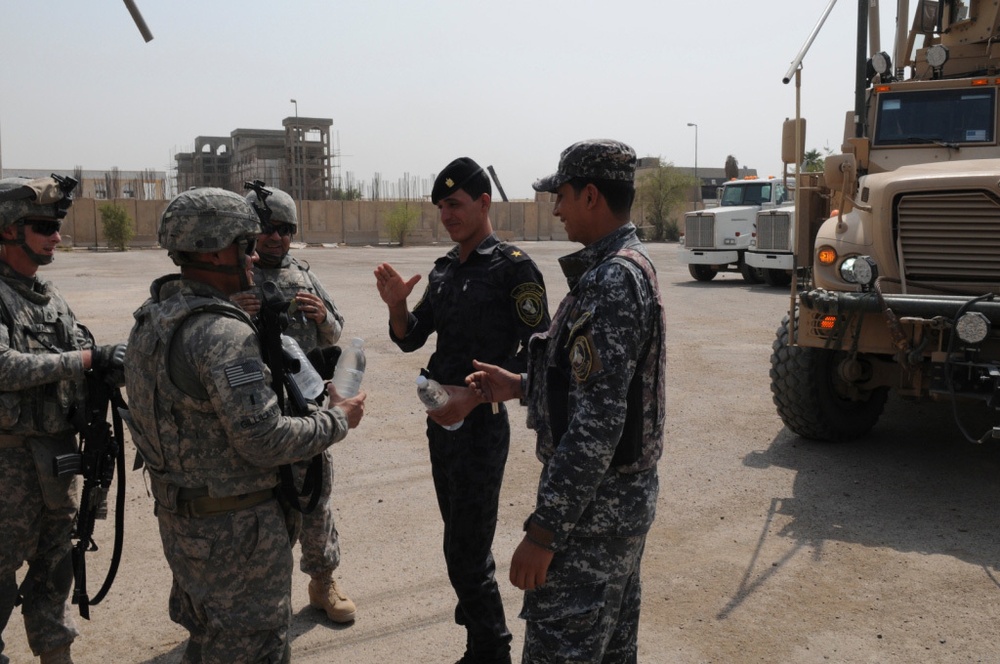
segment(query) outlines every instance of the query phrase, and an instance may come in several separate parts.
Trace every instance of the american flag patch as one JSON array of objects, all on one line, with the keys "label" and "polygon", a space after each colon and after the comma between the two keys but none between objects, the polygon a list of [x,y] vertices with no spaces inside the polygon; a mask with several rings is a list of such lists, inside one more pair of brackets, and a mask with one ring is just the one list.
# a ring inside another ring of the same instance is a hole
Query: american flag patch
[{"label": "american flag patch", "polygon": [[248,360],[244,362],[224,368],[224,371],[230,387],[235,388],[247,384],[264,380],[264,375],[257,360]]}]

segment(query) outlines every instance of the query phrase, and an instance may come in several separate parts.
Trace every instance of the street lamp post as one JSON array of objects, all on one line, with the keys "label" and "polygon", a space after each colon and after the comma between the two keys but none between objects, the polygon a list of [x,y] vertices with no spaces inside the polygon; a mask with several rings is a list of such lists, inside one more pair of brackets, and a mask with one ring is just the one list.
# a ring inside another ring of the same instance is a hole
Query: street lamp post
[{"label": "street lamp post", "polygon": [[697,191],[698,195],[694,205],[696,210],[698,207],[698,203],[701,199],[701,182],[698,176],[698,124],[689,122],[686,126],[695,128],[695,149],[694,172],[695,178],[697,182]]},{"label": "street lamp post", "polygon": [[292,192],[296,199],[301,198],[300,174],[298,169],[299,159],[299,138],[297,100],[291,98],[289,102],[293,103],[295,110],[295,124],[293,128],[293,142],[292,146],[293,150],[292,159]]}]

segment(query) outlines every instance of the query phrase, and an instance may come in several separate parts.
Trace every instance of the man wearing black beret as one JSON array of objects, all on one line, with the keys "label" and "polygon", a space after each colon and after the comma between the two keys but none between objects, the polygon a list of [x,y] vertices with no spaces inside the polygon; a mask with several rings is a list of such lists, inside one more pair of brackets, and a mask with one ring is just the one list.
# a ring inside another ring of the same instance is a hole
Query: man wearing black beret
[{"label": "man wearing black beret", "polygon": [[491,188],[488,176],[474,160],[464,157],[452,161],[435,179],[431,200],[439,208],[441,222],[456,246],[434,263],[424,295],[410,312],[406,301],[421,275],[405,280],[386,262],[374,270],[380,295],[390,310],[390,337],[405,353],[420,349],[432,333],[437,332],[437,346],[429,361],[427,373],[443,385],[450,395],[447,405],[428,412],[427,430],[434,485],[444,525],[444,551],[449,578],[457,595],[456,622],[467,629],[466,648],[459,664],[510,663],[511,634],[507,627],[491,549],[497,521],[499,495],[509,447],[509,423],[504,405],[493,408],[465,385],[464,377],[473,371],[472,358],[482,359],[519,373],[527,369],[527,341],[532,334],[546,330],[550,321],[542,276],[534,262],[521,250],[496,238],[490,220]]}]

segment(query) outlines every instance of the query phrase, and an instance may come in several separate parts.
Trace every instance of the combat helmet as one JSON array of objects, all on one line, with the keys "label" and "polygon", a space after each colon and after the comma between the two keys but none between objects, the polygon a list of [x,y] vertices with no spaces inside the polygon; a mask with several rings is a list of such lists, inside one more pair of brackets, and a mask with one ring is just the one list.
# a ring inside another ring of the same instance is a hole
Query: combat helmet
[{"label": "combat helmet", "polygon": [[182,252],[203,253],[223,250],[241,238],[256,240],[257,234],[261,232],[261,225],[256,213],[247,201],[240,195],[220,188],[207,187],[193,189],[180,193],[169,202],[161,217],[158,238],[159,244],[168,251],[175,264],[180,265],[186,263]]},{"label": "combat helmet", "polygon": [[[291,196],[283,190],[275,188],[268,187],[269,194],[267,195],[263,204],[271,211],[269,222],[274,223],[285,223],[293,225],[297,228],[297,213],[295,203]],[[246,199],[251,205],[261,205],[260,200],[256,192],[252,190],[247,194]]]},{"label": "combat helmet", "polygon": [[72,202],[71,193],[78,183],[73,177],[53,175],[48,177],[31,179],[20,177],[7,178],[0,180],[0,230],[12,225],[17,225],[17,238],[2,241],[6,244],[19,245],[38,266],[50,263],[54,257],[40,255],[34,252],[25,242],[24,227],[25,221],[34,218],[61,220],[65,217]]}]

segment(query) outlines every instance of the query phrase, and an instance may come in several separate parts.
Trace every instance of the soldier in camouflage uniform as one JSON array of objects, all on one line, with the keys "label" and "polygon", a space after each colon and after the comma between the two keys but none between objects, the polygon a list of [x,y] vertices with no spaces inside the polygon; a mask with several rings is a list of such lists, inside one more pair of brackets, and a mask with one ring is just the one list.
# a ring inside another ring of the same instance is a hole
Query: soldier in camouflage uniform
[{"label": "soldier in camouflage uniform", "polygon": [[[297,260],[289,254],[291,238],[297,228],[297,215],[294,201],[287,193],[270,187],[271,194],[263,202],[271,212],[269,221],[258,237],[257,249],[260,260],[254,265],[254,289],[234,294],[230,298],[253,317],[259,312],[263,295],[259,287],[269,281],[275,284],[284,299],[296,303],[296,311],[284,333],[296,340],[304,353],[334,346],[339,340],[343,327],[344,319],[316,276],[309,269],[308,264]],[[299,538],[301,549],[300,570],[311,576],[308,591],[311,606],[324,611],[330,620],[337,623],[347,623],[355,620],[356,606],[338,586],[332,573],[340,565],[341,553],[331,499],[334,474],[331,450],[323,451],[325,475],[321,492],[315,510],[302,516],[302,526]],[[246,196],[251,205],[261,205],[256,192],[252,191]],[[304,473],[304,467],[298,464],[296,469]]]},{"label": "soldier in camouflage uniform", "polygon": [[534,183],[536,191],[557,193],[553,214],[564,222],[569,239],[584,244],[586,248],[559,260],[571,290],[558,309],[547,332],[530,339],[528,372],[521,376],[481,362],[467,381],[485,400],[526,399],[529,426],[537,431],[537,456],[544,463],[534,511],[525,522],[525,535],[512,557],[510,576],[512,583],[526,591],[521,615],[527,622],[522,664],[566,662],[617,664],[637,661],[637,640],[640,605],[640,563],[647,533],[653,521],[658,491],[657,462],[662,453],[665,406],[665,319],[654,268],[628,217],[634,193],[635,152],[628,146],[608,139],[577,142],[562,153],[557,173]]},{"label": "soldier in camouflage uniform", "polygon": [[[42,178],[38,179],[8,178],[0,181],[0,374],[3,378],[0,394],[0,545],[0,634],[5,629],[15,604],[20,600],[29,646],[44,664],[71,664],[70,645],[78,634],[66,605],[72,583],[71,536],[78,507],[78,484],[74,475],[55,477],[52,460],[57,455],[78,452],[75,433],[68,417],[71,409],[85,400],[84,372],[91,370],[120,370],[125,346],[95,346],[92,335],[78,321],[55,287],[35,275],[39,266],[51,263],[61,238],[58,230],[71,202],[68,194],[76,183],[70,179]],[[21,588],[17,587],[15,574],[25,560],[29,567]],[[0,662],[6,664],[3,642],[0,638]]]},{"label": "soldier in camouflage uniform", "polygon": [[180,275],[168,275],[153,281],[150,298],[136,312],[126,359],[126,381],[131,407],[128,422],[149,476],[164,552],[174,577],[169,602],[170,618],[191,632],[183,663],[286,662],[291,658],[287,633],[290,620],[291,545],[286,513],[274,494],[279,483],[278,466],[311,458],[345,436],[362,418],[365,393],[343,401],[331,393],[328,407],[300,418],[282,415],[250,316],[228,299],[232,294],[252,286],[252,266],[260,223],[254,210],[242,196],[213,187],[183,191],[168,204],[161,218],[159,241],[180,268]]},{"label": "soldier in camouflage uniform", "polygon": [[[491,183],[481,167],[469,158],[461,158],[448,165],[436,178],[431,199],[440,209],[441,221],[457,246],[436,261],[424,294],[411,313],[405,303],[420,274],[405,282],[389,264],[381,264],[375,271],[379,293],[390,309],[390,337],[405,353],[419,349],[436,330],[438,343],[428,365],[430,375],[444,385],[451,397],[446,405],[428,414],[427,431],[435,490],[444,525],[444,551],[449,578],[458,597],[455,622],[466,627],[467,641],[461,664],[510,662],[510,634],[506,623],[491,550],[498,514],[498,500],[509,447],[509,424],[505,407],[492,409],[462,383],[472,368],[472,358],[490,357],[490,361],[518,372],[526,368],[526,342],[532,333],[546,329],[549,319],[542,275],[533,261],[517,247],[497,240],[489,218]],[[464,419],[464,424],[452,432],[442,427]]]}]

